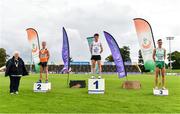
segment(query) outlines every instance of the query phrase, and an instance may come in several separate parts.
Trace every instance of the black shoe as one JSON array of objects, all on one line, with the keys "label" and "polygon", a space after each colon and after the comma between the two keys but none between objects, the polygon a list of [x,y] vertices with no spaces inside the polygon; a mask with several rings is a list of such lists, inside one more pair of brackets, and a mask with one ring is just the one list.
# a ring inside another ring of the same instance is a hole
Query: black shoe
[{"label": "black shoe", "polygon": [[48,83],[48,80],[46,80],[45,83]]},{"label": "black shoe", "polygon": [[42,83],[42,81],[40,80],[38,81],[36,82],[38,83]]}]

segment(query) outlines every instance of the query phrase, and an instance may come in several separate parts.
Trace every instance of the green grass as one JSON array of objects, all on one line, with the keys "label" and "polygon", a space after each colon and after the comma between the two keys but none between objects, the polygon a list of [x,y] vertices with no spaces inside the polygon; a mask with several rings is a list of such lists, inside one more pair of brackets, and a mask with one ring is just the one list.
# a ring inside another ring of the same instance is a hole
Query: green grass
[{"label": "green grass", "polygon": [[169,70],[171,69],[166,69],[166,72],[169,73],[180,73],[180,69],[175,69]]},{"label": "green grass", "polygon": [[[121,88],[122,82],[126,80],[125,78],[121,79],[114,75],[102,75],[105,79],[106,85],[106,90],[104,95],[88,95],[87,88],[80,89],[74,88],[68,88],[66,82],[66,75],[50,75],[49,78],[52,84],[52,90],[47,93],[34,93],[32,89],[33,87],[33,83],[37,81],[39,75],[30,75],[22,78],[20,86],[20,91],[19,95],[9,95],[9,77],[0,76],[0,112],[4,113],[6,112],[15,113],[13,112],[20,113],[27,113],[25,112],[34,113],[51,113],[49,112],[56,113],[56,112],[63,113],[122,113],[129,113],[133,112],[140,113],[154,113],[152,112],[163,113],[176,112],[180,113],[180,77],[174,76],[167,76],[167,86],[169,90],[169,96],[156,96],[152,95],[152,91],[154,79],[153,75],[129,75],[127,80],[139,80],[143,87],[139,90],[127,90]],[[71,79],[83,79],[88,80],[88,75],[71,75]]]}]

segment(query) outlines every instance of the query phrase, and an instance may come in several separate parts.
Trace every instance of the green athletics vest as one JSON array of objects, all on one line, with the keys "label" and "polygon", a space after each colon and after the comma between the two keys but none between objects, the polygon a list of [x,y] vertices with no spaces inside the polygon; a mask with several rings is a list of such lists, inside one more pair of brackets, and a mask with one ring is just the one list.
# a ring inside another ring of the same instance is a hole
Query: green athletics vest
[{"label": "green athletics vest", "polygon": [[164,60],[165,54],[165,50],[162,48],[156,48],[155,59],[155,61],[166,61]]},{"label": "green athletics vest", "polygon": [[155,63],[156,67],[157,67],[161,69],[165,66],[165,61],[164,63],[165,59],[164,61],[165,54],[165,50],[162,48],[156,48],[155,61]]}]

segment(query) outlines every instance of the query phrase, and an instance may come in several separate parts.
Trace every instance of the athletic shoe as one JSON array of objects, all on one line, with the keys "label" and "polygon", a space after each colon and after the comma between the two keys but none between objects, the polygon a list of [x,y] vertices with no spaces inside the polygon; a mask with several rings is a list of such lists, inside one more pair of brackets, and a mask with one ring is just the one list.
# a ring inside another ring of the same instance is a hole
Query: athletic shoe
[{"label": "athletic shoe", "polygon": [[154,89],[158,90],[158,89],[157,85]]},{"label": "athletic shoe", "polygon": [[166,90],[166,88],[164,87],[162,87],[162,90]]},{"label": "athletic shoe", "polygon": [[91,76],[91,79],[95,79],[95,76]]},{"label": "athletic shoe", "polygon": [[98,79],[101,79],[103,77],[99,76],[98,75]]},{"label": "athletic shoe", "polygon": [[45,83],[48,83],[48,80],[46,80]]},{"label": "athletic shoe", "polygon": [[15,93],[12,92],[9,94],[13,95]]},{"label": "athletic shoe", "polygon": [[38,81],[36,82],[38,83],[42,83],[42,81],[40,80]]},{"label": "athletic shoe", "polygon": [[15,94],[19,94],[18,90],[17,92],[16,90]]}]

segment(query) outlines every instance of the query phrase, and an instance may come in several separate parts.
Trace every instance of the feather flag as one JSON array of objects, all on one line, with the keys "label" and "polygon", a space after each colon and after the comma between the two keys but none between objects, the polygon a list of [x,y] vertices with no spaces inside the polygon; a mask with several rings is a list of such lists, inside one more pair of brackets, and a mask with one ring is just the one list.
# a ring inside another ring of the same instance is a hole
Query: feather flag
[{"label": "feather flag", "polygon": [[69,44],[68,37],[65,29],[63,26],[63,40],[62,53],[62,57],[64,64],[64,66],[62,70],[60,71],[63,73],[68,73],[70,69],[70,57]]},{"label": "feather flag", "polygon": [[36,30],[32,28],[28,28],[27,30],[26,28],[29,44],[30,42],[31,46],[32,52],[31,50],[32,55],[32,59],[35,65],[35,71],[38,72],[39,72],[39,64],[38,66],[39,62],[39,53],[40,47],[38,34]]},{"label": "feather flag", "polygon": [[90,49],[90,48],[94,40],[94,37],[87,37],[88,44],[89,46],[89,51]]},{"label": "feather flag", "polygon": [[155,65],[152,57],[153,49],[155,48],[155,44],[153,34],[152,29],[149,23],[145,20],[141,18],[135,18],[134,21],[135,26],[138,38],[139,43],[141,50],[144,62],[145,69],[147,70],[154,71]]},{"label": "feather flag", "polygon": [[117,43],[113,37],[112,35],[107,32],[104,31],[104,34],[107,42],[111,51],[114,61],[114,63],[115,63],[119,78],[123,78],[123,77],[127,76],[126,69],[125,71],[125,67],[120,51],[120,49]]}]

